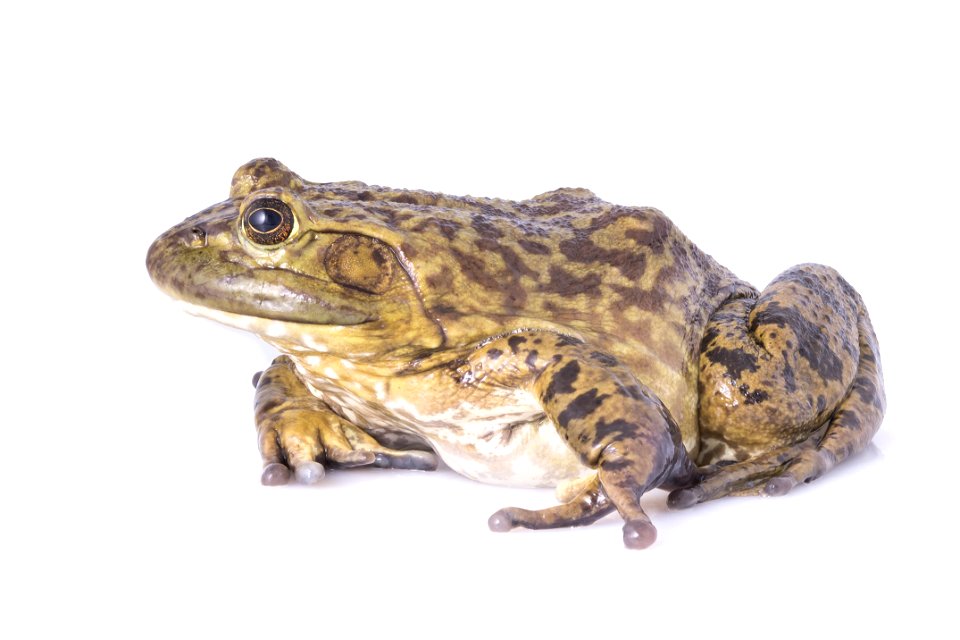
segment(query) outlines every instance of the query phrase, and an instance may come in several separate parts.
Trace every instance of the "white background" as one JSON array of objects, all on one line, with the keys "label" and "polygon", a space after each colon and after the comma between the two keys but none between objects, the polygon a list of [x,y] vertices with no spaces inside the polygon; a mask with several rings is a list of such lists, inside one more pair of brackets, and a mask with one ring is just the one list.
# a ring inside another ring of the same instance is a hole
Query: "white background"
[{"label": "white background", "polygon": [[[370,637],[660,637],[677,629],[705,637],[791,637],[879,631],[947,637],[956,598],[956,265],[960,24],[947,3],[678,3],[436,3],[268,3],[18,4],[4,8],[2,54],[3,297],[1,631],[3,637]],[[520,199],[561,186],[585,186],[613,203],[659,206],[705,251],[760,287],[793,263],[816,261],[836,266],[865,296],[879,336],[889,396],[888,416],[871,449],[817,482],[780,499],[728,499],[678,512],[667,511],[661,491],[647,497],[660,539],[643,553],[623,550],[618,517],[575,530],[490,534],[485,518],[501,506],[549,506],[552,492],[490,487],[444,472],[334,471],[320,487],[262,488],[251,413],[250,376],[273,356],[255,338],[182,313],[150,283],[142,262],[150,241],[170,225],[226,196],[232,171],[245,161],[268,154],[315,181],[358,179],[374,184]]]}]

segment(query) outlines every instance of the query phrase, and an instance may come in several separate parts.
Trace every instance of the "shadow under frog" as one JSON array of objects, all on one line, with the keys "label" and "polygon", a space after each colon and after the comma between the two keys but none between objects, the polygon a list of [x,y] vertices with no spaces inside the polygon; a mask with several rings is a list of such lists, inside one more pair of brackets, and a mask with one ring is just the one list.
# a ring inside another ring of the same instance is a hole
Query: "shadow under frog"
[{"label": "shadow under frog", "polygon": [[366,466],[430,470],[442,459],[452,469],[476,480],[510,485],[555,487],[561,504],[539,511],[507,507],[489,518],[492,530],[586,525],[615,510],[623,517],[625,545],[638,549],[653,543],[657,532],[639,504],[643,493],[657,487],[671,490],[667,503],[676,509],[726,495],[786,493],[798,483],[810,481],[868,445],[881,422],[885,402],[875,335],[860,296],[832,268],[811,264],[792,267],[760,293],[699,250],[658,210],[608,204],[584,189],[561,189],[519,202],[374,187],[358,182],[309,183],[273,159],[258,159],[236,171],[228,199],[189,218],[159,237],[150,248],[146,264],[157,285],[197,314],[256,333],[284,353],[255,378],[255,414],[265,485],[320,481],[326,469]]}]

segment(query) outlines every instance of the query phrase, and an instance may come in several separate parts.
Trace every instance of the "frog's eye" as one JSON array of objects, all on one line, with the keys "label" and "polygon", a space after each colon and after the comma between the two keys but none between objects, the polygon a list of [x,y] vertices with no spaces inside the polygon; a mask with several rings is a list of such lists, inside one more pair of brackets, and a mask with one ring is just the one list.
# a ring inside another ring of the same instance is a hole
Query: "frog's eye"
[{"label": "frog's eye", "polygon": [[279,199],[273,198],[264,198],[253,201],[247,208],[243,217],[243,228],[248,238],[256,244],[268,246],[280,244],[290,236],[294,225],[294,217],[288,205]]}]

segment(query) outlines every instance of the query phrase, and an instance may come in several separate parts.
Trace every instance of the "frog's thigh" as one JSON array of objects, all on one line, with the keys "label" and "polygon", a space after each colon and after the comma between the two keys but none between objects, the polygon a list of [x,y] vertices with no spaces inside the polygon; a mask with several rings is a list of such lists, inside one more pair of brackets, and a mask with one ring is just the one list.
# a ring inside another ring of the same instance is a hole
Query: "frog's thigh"
[{"label": "frog's thigh", "polygon": [[865,310],[860,321],[860,335],[859,340],[860,354],[858,370],[851,387],[831,418],[826,430],[816,447],[808,449],[791,461],[783,472],[770,480],[765,486],[763,492],[769,495],[783,495],[799,483],[812,481],[850,456],[864,449],[869,443],[880,426],[885,408],[885,398],[876,339]]},{"label": "frog's thigh", "polygon": [[832,268],[804,264],[782,274],[755,300],[747,299],[732,300],[715,313],[708,326],[701,350],[700,383],[701,464],[741,462],[713,473],[696,489],[675,493],[671,500],[676,507],[731,493],[784,493],[796,483],[815,478],[868,444],[883,418],[884,398],[875,335],[859,295]]}]

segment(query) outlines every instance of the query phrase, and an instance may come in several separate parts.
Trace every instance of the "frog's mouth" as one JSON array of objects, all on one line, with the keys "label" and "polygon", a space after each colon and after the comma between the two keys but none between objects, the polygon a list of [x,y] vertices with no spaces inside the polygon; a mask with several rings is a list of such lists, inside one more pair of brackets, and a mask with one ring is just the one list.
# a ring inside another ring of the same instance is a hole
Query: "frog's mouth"
[{"label": "frog's mouth", "polygon": [[325,352],[329,350],[327,343],[331,336],[325,332],[345,329],[347,325],[308,323],[239,314],[221,310],[208,306],[191,303],[181,299],[177,301],[178,306],[190,315],[211,320],[224,325],[253,333],[276,346],[276,341],[302,343],[312,351]]},{"label": "frog's mouth", "polygon": [[167,236],[161,236],[150,248],[147,258],[148,271],[156,285],[168,295],[193,307],[199,315],[207,315],[201,309],[209,309],[228,314],[233,319],[225,324],[241,326],[235,319],[243,317],[254,319],[313,325],[344,326],[364,324],[374,319],[368,310],[363,310],[362,300],[352,300],[347,292],[332,291],[329,284],[310,276],[285,269],[258,267],[238,261],[226,251],[213,252],[208,248],[191,250]]}]

